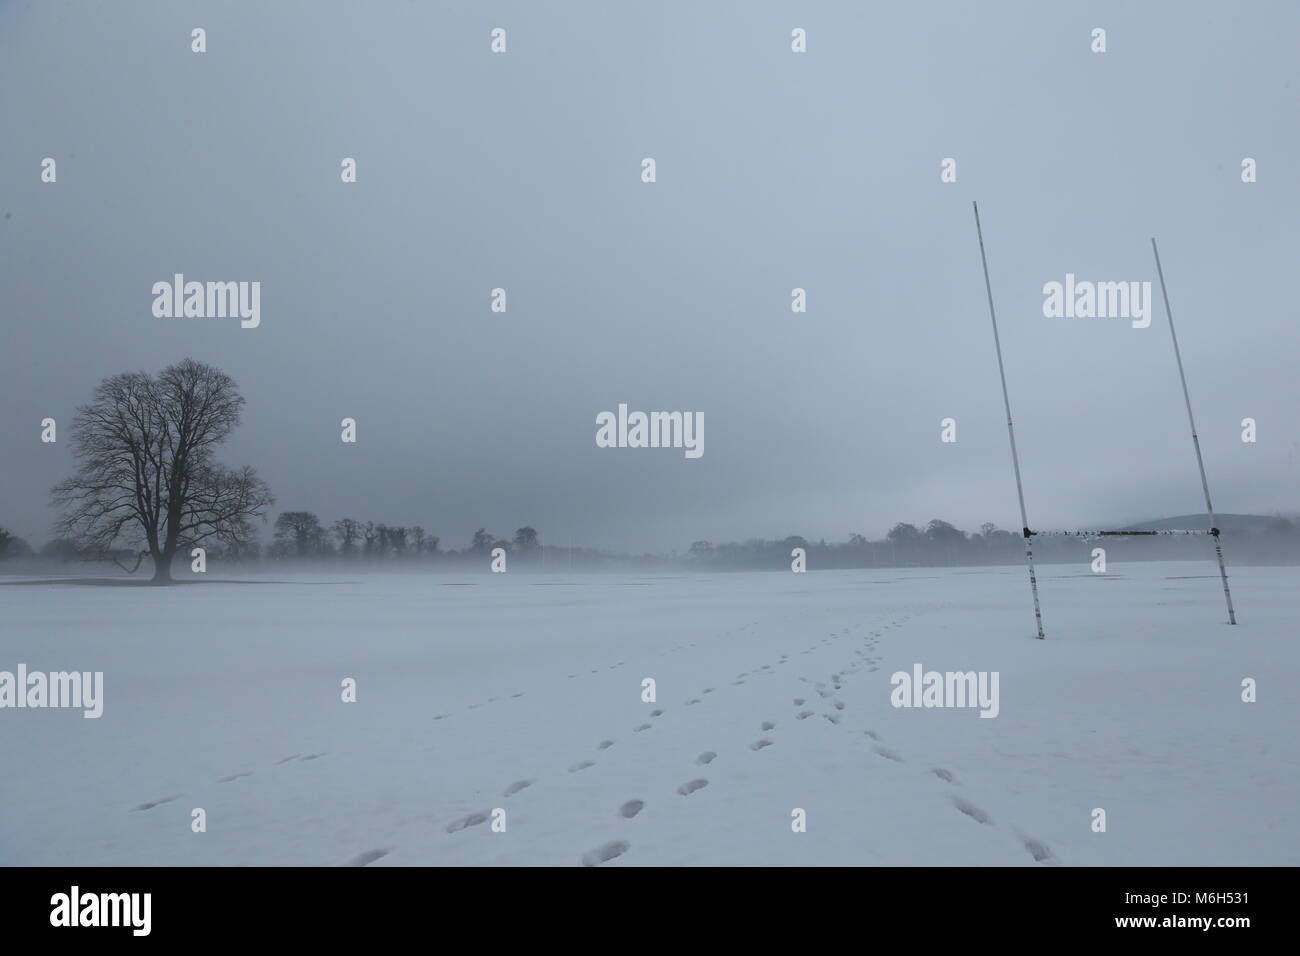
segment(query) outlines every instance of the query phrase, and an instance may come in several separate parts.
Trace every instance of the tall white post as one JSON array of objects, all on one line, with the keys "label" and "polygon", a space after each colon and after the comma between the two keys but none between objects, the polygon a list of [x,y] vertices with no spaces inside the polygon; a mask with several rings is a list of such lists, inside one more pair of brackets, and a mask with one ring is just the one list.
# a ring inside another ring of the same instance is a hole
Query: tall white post
[{"label": "tall white post", "polygon": [[1220,539],[1209,490],[1182,361],[1156,241],[1154,236],[1151,241],[1156,263],[1164,303],[1186,406],[1197,463],[1203,488],[1211,534],[1214,538],[1216,554],[1226,601],[1230,625],[1236,625],[1235,611],[1232,602]]},{"label": "tall white post", "polygon": [[974,212],[988,300],[1002,389],[1007,417],[1007,423],[1021,515],[1023,535],[1037,629],[1037,639],[1045,639],[1032,552],[1032,533],[1028,526],[1020,468],[1007,386],[989,274],[977,203],[973,202]]}]

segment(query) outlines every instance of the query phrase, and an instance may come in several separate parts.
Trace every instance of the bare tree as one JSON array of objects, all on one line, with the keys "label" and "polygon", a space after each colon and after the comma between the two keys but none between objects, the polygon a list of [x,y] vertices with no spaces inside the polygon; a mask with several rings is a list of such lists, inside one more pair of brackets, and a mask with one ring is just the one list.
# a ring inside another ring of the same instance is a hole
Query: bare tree
[{"label": "bare tree", "polygon": [[384,523],[380,522],[375,525],[374,554],[381,560],[386,559],[392,545],[391,536],[391,529]]},{"label": "bare tree", "polygon": [[333,525],[333,533],[340,543],[339,552],[345,557],[352,557],[357,549],[357,542],[363,535],[363,526],[357,520],[349,518],[343,518],[335,521]]},{"label": "bare tree", "polygon": [[387,529],[388,540],[397,560],[403,559],[406,553],[408,544],[408,530],[403,526],[392,526]]},{"label": "bare tree", "polygon": [[33,553],[32,547],[25,540],[0,527],[0,560],[7,558],[27,557]]},{"label": "bare tree", "polygon": [[214,450],[238,424],[244,401],[232,379],[216,368],[187,358],[152,377],[141,371],[108,377],[96,388],[92,402],[78,408],[71,430],[77,473],[52,488],[53,503],[65,509],[56,530],[90,552],[109,553],[123,544],[142,549],[154,562],[154,583],[169,583],[172,560],[177,551],[213,538],[229,545],[243,545],[252,535],[251,519],[263,516],[273,497],[251,467],[232,469],[214,462]]},{"label": "bare tree", "polygon": [[300,558],[314,556],[324,553],[328,546],[325,530],[314,513],[304,511],[282,512],[277,518],[274,527],[274,540],[284,545],[283,550]]}]

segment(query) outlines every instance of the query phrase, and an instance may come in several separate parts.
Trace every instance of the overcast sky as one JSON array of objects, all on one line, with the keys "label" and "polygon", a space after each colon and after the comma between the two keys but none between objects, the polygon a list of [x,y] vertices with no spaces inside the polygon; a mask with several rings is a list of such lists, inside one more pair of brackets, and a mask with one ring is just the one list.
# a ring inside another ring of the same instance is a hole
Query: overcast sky
[{"label": "overcast sky", "polygon": [[[1155,281],[1149,238],[1158,236],[1216,507],[1226,513],[1300,510],[1300,340],[1295,315],[1300,7],[1287,3],[816,3],[48,2],[0,1],[0,522],[39,544],[50,535],[49,487],[73,468],[68,430],[54,446],[39,442],[43,417],[65,426],[102,377],[194,357],[228,371],[247,399],[244,421],[219,458],[257,467],[285,509],[421,526],[459,548],[481,524],[500,536],[530,523],[545,541],[664,552],[702,538],[880,536],[897,520],[1020,526],[970,200],[980,201],[1032,525],[1079,527],[1204,509],[1163,308],[1145,330],[1122,319],[1044,318],[1042,285],[1053,280]],[[243,330],[235,320],[155,318],[150,287],[180,271],[189,279],[261,281],[261,327]],[[703,412],[706,453],[596,447],[596,415],[618,407]],[[508,54],[489,52],[491,28],[507,29]],[[340,182],[341,158],[357,158],[358,183]],[[358,420],[358,443],[340,442],[341,418]],[[191,28],[206,28],[208,53],[191,53]],[[1241,183],[1242,158],[1258,160],[1258,183]],[[488,310],[493,287],[507,289],[508,312]],[[1242,418],[1258,420],[1258,443],[1240,441]],[[939,182],[943,158],[957,159],[957,183]],[[1107,29],[1107,53],[1090,52],[1092,28]],[[957,420],[957,443],[940,443],[942,418]],[[792,28],[806,29],[808,53],[790,52]],[[807,289],[808,312],[791,313],[792,288]],[[57,183],[40,182],[42,158],[57,160]],[[656,159],[658,182],[641,183],[642,158]]]}]

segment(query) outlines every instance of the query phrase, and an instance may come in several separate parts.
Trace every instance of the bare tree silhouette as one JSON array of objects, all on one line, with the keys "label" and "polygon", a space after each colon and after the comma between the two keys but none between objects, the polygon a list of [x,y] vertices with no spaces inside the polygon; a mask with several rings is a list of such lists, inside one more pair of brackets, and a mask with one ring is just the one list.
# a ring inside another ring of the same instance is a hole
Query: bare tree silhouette
[{"label": "bare tree silhouette", "polygon": [[352,557],[357,551],[357,541],[363,537],[363,525],[355,519],[349,518],[343,518],[335,521],[333,525],[333,534],[339,541],[339,552],[346,557]]},{"label": "bare tree silhouette", "polygon": [[234,546],[252,538],[251,518],[261,517],[274,498],[250,466],[232,470],[213,461],[214,450],[238,424],[244,401],[232,379],[219,369],[187,358],[153,377],[141,371],[108,377],[96,388],[92,403],[78,407],[71,431],[78,472],[52,489],[53,503],[65,509],[56,530],[86,550],[108,554],[124,545],[139,548],[154,561],[154,583],[169,583],[172,559],[178,551],[212,538]]},{"label": "bare tree silhouette", "polygon": [[274,540],[278,547],[300,558],[319,555],[328,544],[325,530],[314,513],[304,511],[282,512],[274,522]]}]

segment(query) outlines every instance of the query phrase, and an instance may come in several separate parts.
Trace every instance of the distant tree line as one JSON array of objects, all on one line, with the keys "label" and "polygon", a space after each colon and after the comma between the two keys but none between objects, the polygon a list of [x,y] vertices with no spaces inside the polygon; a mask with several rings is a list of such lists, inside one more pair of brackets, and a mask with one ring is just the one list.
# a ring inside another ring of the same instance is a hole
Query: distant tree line
[{"label": "distant tree line", "polygon": [[[539,550],[538,532],[531,527],[518,528],[511,539],[499,538],[480,527],[474,534],[468,547],[462,551],[440,549],[441,538],[418,525],[408,526],[341,517],[326,526],[315,513],[304,511],[288,511],[280,514],[274,522],[272,541],[265,551],[265,558],[272,560],[299,559],[323,559],[357,561],[404,561],[415,562],[457,558],[469,555],[487,558],[497,547],[516,555],[531,555]],[[239,557],[257,556],[246,546]]]},{"label": "distant tree line", "polygon": [[[810,541],[798,535],[778,540],[750,539],[744,542],[714,544],[706,540],[694,542],[685,556],[689,565],[727,569],[789,568],[794,548],[804,548],[808,569],[883,567],[928,567],[1021,564],[1025,559],[1023,535],[984,522],[978,532],[967,532],[937,518],[922,527],[909,523],[897,523],[882,539],[873,541],[858,533],[850,534],[846,542]],[[1034,546],[1035,559],[1045,563],[1090,562],[1093,548],[1104,547],[1108,561],[1204,559],[1213,553],[1205,537],[1159,537],[1035,537]],[[1225,529],[1222,534],[1230,561],[1242,564],[1293,563],[1300,561],[1300,529],[1289,519],[1279,517],[1264,522],[1260,529]]]},{"label": "distant tree line", "polygon": [[[327,523],[310,511],[286,511],[275,518],[270,542],[264,546],[251,536],[208,543],[208,559],[234,564],[340,563],[381,566],[487,568],[494,549],[505,551],[511,568],[646,569],[789,570],[794,548],[803,549],[809,570],[885,567],[937,567],[1019,564],[1024,561],[1023,536],[985,522],[977,532],[967,532],[937,518],[922,526],[899,522],[879,541],[854,532],[843,542],[812,541],[797,534],[776,540],[752,538],[742,542],[695,541],[685,553],[625,555],[597,549],[544,545],[536,529],[524,525],[506,539],[479,527],[463,549],[442,549],[442,539],[418,525],[410,526],[343,518]],[[1204,559],[1213,554],[1205,537],[1085,538],[1035,538],[1035,558],[1043,563],[1090,562],[1093,547],[1104,547],[1109,561]],[[1300,562],[1300,530],[1293,521],[1281,517],[1261,521],[1258,528],[1224,530],[1223,535],[1230,564],[1287,564]],[[131,551],[109,552],[59,536],[35,550],[25,541],[0,527],[0,564],[65,562],[129,557]]]},{"label": "distant tree line", "polygon": [[804,549],[809,569],[834,568],[929,566],[1010,563],[1024,557],[1022,537],[986,522],[977,533],[969,534],[942,520],[934,519],[922,528],[910,523],[898,523],[882,539],[873,541],[859,533],[850,534],[846,542],[811,541],[797,534],[778,540],[751,539],[740,543],[728,542],[715,545],[707,540],[695,541],[687,553],[687,560],[696,565],[743,568],[789,566],[794,548]]}]

